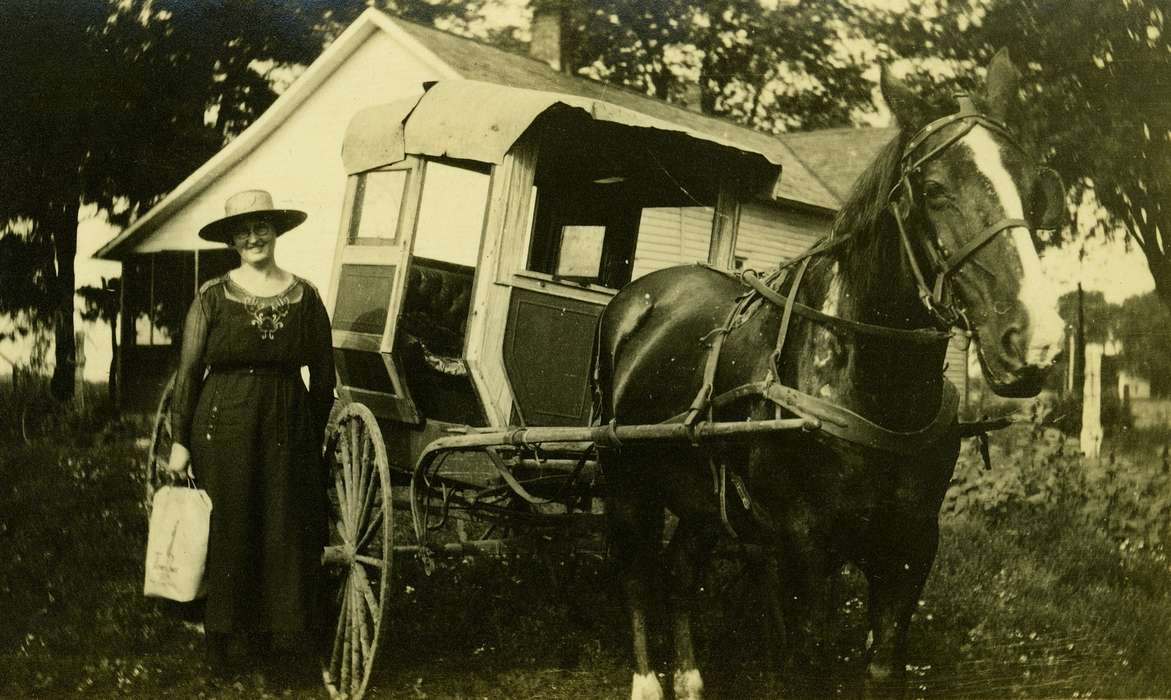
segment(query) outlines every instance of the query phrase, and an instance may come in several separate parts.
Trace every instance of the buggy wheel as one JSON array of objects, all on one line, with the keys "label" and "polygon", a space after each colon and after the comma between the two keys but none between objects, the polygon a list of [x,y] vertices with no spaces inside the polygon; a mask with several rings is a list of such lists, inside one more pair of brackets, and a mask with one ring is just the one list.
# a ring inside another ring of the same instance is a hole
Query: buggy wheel
[{"label": "buggy wheel", "polygon": [[173,376],[168,382],[161,396],[153,421],[150,444],[145,463],[145,510],[148,521],[152,510],[154,493],[166,482],[166,470],[173,442],[172,428],[170,420],[170,407],[173,397],[175,380]]},{"label": "buggy wheel", "polygon": [[335,584],[331,592],[333,628],[325,650],[323,680],[331,697],[354,699],[362,697],[370,679],[386,614],[390,586],[393,545],[393,523],[389,465],[381,432],[373,415],[365,405],[351,403],[341,410],[327,444],[327,458],[332,484],[328,491],[330,518],[329,543],[323,555],[328,577]]}]

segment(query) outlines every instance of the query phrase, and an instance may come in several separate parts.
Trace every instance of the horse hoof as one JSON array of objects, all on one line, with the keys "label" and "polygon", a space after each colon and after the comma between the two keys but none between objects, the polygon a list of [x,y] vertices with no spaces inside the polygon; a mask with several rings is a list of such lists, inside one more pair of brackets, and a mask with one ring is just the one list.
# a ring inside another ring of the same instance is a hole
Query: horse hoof
[{"label": "horse hoof", "polygon": [[866,698],[903,698],[906,692],[905,677],[895,673],[895,668],[890,665],[872,661],[867,667],[866,680],[863,695]]},{"label": "horse hoof", "polygon": [[631,696],[631,700],[663,700],[663,693],[662,688],[654,672],[652,671],[645,674],[634,674],[632,682]]},{"label": "horse hoof", "polygon": [[678,670],[674,673],[673,687],[676,700],[701,700],[703,693],[703,682],[700,673],[697,669],[693,669],[684,671]]}]

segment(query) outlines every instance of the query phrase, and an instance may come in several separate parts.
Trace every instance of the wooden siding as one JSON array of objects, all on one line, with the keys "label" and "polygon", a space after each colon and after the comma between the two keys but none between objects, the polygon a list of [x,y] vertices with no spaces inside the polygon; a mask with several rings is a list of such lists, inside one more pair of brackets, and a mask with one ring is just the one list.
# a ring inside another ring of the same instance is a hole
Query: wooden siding
[{"label": "wooden siding", "polygon": [[830,218],[801,213],[771,205],[759,203],[746,203],[742,208],[735,254],[738,261],[742,261],[742,267],[763,272],[775,268],[779,262],[794,257],[802,252],[829,229]]},{"label": "wooden siding", "polygon": [[636,279],[648,273],[675,265],[706,261],[710,242],[713,209],[705,207],[687,207],[683,208],[648,208],[643,210],[633,268],[632,279]]}]

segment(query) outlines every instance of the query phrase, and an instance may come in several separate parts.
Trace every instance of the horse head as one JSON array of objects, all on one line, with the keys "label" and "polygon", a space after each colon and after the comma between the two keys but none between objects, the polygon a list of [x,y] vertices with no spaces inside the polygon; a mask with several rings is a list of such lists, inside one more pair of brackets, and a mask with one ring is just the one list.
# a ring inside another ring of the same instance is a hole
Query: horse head
[{"label": "horse head", "polygon": [[997,395],[1013,397],[1035,396],[1062,345],[1064,325],[1057,312],[1057,294],[1043,274],[1033,237],[1037,230],[1059,228],[1065,215],[1064,192],[1056,173],[1039,165],[1006,124],[1017,97],[1018,73],[1003,50],[991,62],[983,95],[961,96],[941,110],[883,71],[881,89],[904,134],[897,182],[890,193],[890,209],[902,239],[903,257],[925,306],[938,325],[963,328],[974,337],[984,374]]}]

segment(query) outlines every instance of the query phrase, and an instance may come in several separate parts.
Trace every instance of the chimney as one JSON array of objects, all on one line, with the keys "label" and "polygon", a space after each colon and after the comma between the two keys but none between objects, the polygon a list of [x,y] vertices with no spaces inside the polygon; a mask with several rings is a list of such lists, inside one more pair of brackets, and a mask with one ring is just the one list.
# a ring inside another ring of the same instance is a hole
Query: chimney
[{"label": "chimney", "polygon": [[563,65],[561,41],[563,12],[561,0],[534,0],[529,53],[530,57],[545,62],[555,70],[561,71]]},{"label": "chimney", "polygon": [[689,82],[684,85],[680,101],[683,106],[694,112],[703,113],[703,97],[702,88],[699,82]]}]

